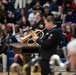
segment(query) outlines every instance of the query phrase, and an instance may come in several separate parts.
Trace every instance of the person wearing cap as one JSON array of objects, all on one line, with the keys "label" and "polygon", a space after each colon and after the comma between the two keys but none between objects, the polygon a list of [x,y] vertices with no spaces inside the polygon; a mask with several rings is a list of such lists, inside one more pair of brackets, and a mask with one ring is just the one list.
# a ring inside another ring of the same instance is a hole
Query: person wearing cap
[{"label": "person wearing cap", "polygon": [[41,39],[35,35],[35,36],[32,37],[32,39],[33,41],[38,43],[41,47],[40,51],[40,55],[42,58],[41,62],[40,60],[41,71],[41,75],[54,75],[51,70],[49,66],[49,62],[50,58],[53,54],[57,54],[57,47],[60,41],[60,39],[61,35],[59,31],[56,27],[54,17],[52,16],[48,16],[47,19],[46,17],[44,21],[45,25],[47,31],[43,33],[45,34],[43,38]]},{"label": "person wearing cap", "polygon": [[44,12],[43,15],[43,19],[44,19],[49,16],[53,16],[53,15],[50,11],[50,5],[47,3],[43,5]]},{"label": "person wearing cap", "polygon": [[40,14],[37,12],[37,8],[35,7],[33,7],[32,11],[33,12],[29,14],[28,19],[31,25],[32,26],[35,22],[37,18],[37,16]]}]

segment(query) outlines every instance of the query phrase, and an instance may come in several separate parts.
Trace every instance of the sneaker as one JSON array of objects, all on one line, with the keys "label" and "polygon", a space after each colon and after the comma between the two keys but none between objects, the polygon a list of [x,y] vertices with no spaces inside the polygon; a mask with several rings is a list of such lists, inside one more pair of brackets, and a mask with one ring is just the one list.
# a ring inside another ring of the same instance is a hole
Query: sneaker
[{"label": "sneaker", "polygon": [[6,69],[3,69],[3,72],[6,72]]},{"label": "sneaker", "polygon": [[13,32],[12,35],[15,35],[15,32]]}]

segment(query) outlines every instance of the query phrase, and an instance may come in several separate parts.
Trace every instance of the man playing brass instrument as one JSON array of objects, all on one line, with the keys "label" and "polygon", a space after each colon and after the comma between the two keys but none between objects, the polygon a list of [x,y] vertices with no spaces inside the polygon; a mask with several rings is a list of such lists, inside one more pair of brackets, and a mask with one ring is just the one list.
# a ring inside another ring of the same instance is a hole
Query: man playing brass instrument
[{"label": "man playing brass instrument", "polygon": [[51,16],[49,16],[44,20],[45,26],[47,30],[44,34],[45,34],[43,38],[41,39],[36,36],[36,35],[32,37],[32,39],[33,41],[39,43],[37,44],[41,45],[40,55],[42,58],[41,62],[40,60],[41,71],[41,75],[53,75],[49,67],[49,62],[50,58],[53,54],[57,54],[57,49],[56,49],[60,41],[60,33],[56,27],[54,18]]}]

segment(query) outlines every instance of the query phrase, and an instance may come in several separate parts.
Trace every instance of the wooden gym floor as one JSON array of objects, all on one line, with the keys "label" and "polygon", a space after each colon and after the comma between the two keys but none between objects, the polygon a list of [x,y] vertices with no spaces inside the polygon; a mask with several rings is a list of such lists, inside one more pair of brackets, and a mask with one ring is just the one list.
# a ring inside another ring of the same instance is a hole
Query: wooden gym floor
[{"label": "wooden gym floor", "polygon": [[[71,72],[68,74],[66,74],[65,69],[64,67],[63,69],[61,68],[56,66],[55,69],[56,73],[55,71],[55,75],[58,75],[61,71],[62,73],[62,75],[72,75],[76,72]],[[2,73],[4,72],[0,72],[0,75],[12,75],[17,75],[17,73],[11,73],[11,72],[8,74],[8,72]],[[33,73],[33,71],[34,67],[32,67],[31,71],[31,75],[41,75],[40,72]],[[58,72],[57,73],[57,71],[58,71]],[[65,72],[62,72],[63,71]]]},{"label": "wooden gym floor", "polygon": [[[8,72],[4,73],[0,72],[0,75],[8,75]],[[31,75],[40,75],[39,71],[38,73],[31,73]],[[9,73],[9,75],[18,75],[15,73]],[[62,72],[62,75],[66,75],[66,72]],[[60,72],[56,72],[55,75],[58,75],[59,73]],[[71,74],[67,74],[70,75],[75,74],[73,73],[69,73]]]}]

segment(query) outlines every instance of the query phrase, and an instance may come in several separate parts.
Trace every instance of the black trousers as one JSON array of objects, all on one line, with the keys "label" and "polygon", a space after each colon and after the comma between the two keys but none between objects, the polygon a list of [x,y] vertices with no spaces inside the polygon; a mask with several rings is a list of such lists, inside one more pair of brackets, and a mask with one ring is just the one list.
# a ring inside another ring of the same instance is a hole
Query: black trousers
[{"label": "black trousers", "polygon": [[41,75],[53,75],[53,73],[51,71],[49,64],[49,60],[44,59],[40,61],[41,71]]}]

